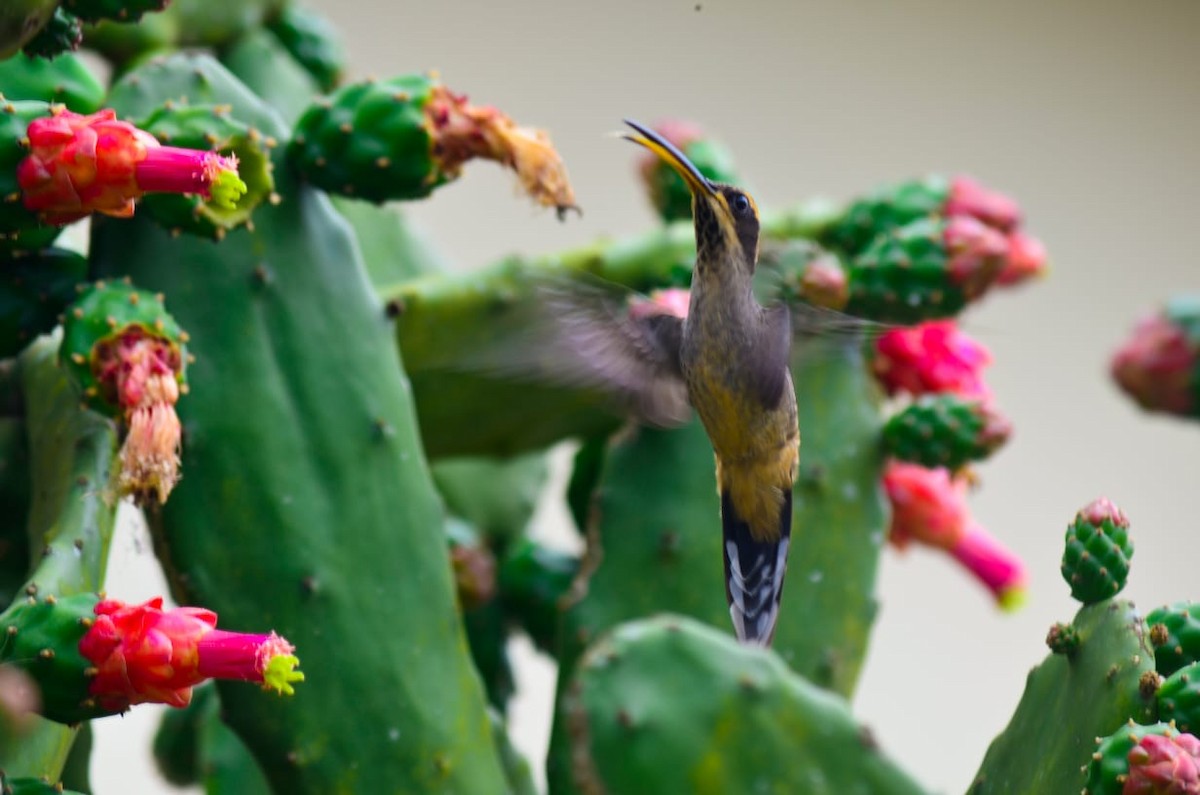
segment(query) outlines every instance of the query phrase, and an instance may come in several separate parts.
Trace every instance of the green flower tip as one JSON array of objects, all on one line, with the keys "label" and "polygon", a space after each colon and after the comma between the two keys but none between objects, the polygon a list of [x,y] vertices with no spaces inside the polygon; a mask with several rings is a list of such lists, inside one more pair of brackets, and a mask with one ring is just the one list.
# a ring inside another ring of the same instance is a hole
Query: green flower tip
[{"label": "green flower tip", "polygon": [[212,160],[213,165],[212,178],[208,199],[209,203],[223,209],[231,210],[236,209],[239,199],[247,193],[248,189],[246,184],[239,176],[237,169],[237,158],[233,156],[214,156]]},{"label": "green flower tip", "polygon": [[294,696],[294,687],[291,683],[305,681],[305,674],[295,668],[299,665],[298,657],[292,654],[280,654],[272,657],[266,664],[262,672],[263,679],[262,684],[264,690],[272,690],[281,695]]}]

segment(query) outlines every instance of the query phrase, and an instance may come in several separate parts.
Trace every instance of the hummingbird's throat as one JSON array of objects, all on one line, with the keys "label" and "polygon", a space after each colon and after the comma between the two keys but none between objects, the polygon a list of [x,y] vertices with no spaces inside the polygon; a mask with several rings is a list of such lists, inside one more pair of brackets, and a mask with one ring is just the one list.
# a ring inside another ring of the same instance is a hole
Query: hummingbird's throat
[{"label": "hummingbird's throat", "polygon": [[[710,199],[696,195],[693,200],[693,211],[697,256],[697,268],[702,271],[716,270],[728,275],[733,269],[742,269],[752,274],[754,270],[757,241],[743,241],[728,211],[723,207],[717,206],[716,202],[723,202],[723,198]],[[747,242],[755,248],[746,251]]]}]

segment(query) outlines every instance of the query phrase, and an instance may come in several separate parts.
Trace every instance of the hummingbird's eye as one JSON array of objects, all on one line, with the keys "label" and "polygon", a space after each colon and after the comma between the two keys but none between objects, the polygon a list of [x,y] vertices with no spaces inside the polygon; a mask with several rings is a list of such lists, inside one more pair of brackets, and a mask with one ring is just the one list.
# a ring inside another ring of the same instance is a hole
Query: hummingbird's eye
[{"label": "hummingbird's eye", "polygon": [[734,196],[732,202],[732,207],[735,213],[739,215],[744,215],[750,210],[750,203],[746,195],[738,193]]}]

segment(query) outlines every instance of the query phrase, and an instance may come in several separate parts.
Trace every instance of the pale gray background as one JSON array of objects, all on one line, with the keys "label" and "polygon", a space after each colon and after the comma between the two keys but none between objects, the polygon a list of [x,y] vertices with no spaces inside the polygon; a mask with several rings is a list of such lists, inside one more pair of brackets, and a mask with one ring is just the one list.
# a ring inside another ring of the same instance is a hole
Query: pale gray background
[{"label": "pale gray background", "polygon": [[[987,379],[1017,428],[1012,444],[979,470],[986,483],[971,502],[977,517],[1029,561],[1032,579],[1029,603],[1018,615],[999,615],[979,588],[940,556],[917,551],[903,558],[888,552],[880,585],[883,606],[856,706],[888,751],[931,787],[951,793],[965,789],[992,736],[1005,725],[1051,622],[1069,618],[1074,608],[1057,571],[1063,529],[1075,510],[1096,495],[1109,495],[1130,514],[1138,549],[1128,592],[1143,607],[1200,593],[1194,567],[1200,547],[1195,531],[1197,427],[1145,416],[1118,394],[1105,377],[1107,357],[1137,316],[1174,290],[1196,287],[1197,209],[1200,204],[1200,47],[1200,6],[1191,2],[734,2],[727,0],[652,2],[436,2],[395,4],[365,0],[318,2],[345,31],[356,72],[383,75],[437,67],[447,83],[526,122],[548,128],[567,161],[585,216],[562,224],[513,196],[513,179],[488,163],[469,166],[465,178],[412,210],[465,269],[513,252],[541,252],[644,229],[655,222],[631,174],[632,147],[605,137],[626,115],[649,121],[674,114],[699,120],[729,143],[761,205],[778,205],[815,194],[844,197],[878,183],[933,171],[968,171],[1020,198],[1031,230],[1047,242],[1056,266],[1045,282],[991,298],[967,320],[997,357]],[[98,795],[169,792],[131,764],[155,716],[140,708],[128,717],[100,722]],[[536,690],[517,706],[518,743],[540,757],[551,683],[547,667],[523,667]],[[142,574],[153,566],[129,534],[121,542],[108,590],[116,597],[136,598],[162,589]],[[563,537],[563,513],[548,511],[538,531]]]}]

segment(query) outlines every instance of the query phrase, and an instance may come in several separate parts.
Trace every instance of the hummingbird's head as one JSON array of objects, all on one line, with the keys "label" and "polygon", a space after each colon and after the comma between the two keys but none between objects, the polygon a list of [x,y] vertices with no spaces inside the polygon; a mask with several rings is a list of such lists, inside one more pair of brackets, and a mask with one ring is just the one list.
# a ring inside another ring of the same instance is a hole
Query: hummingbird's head
[{"label": "hummingbird's head", "polygon": [[646,147],[677,171],[687,184],[692,194],[693,215],[697,247],[697,268],[702,270],[709,267],[720,268],[730,264],[752,273],[757,259],[760,226],[757,207],[752,197],[740,188],[710,181],[699,170],[678,148],[652,130],[634,121],[625,120],[635,133],[624,133],[621,137]]}]

